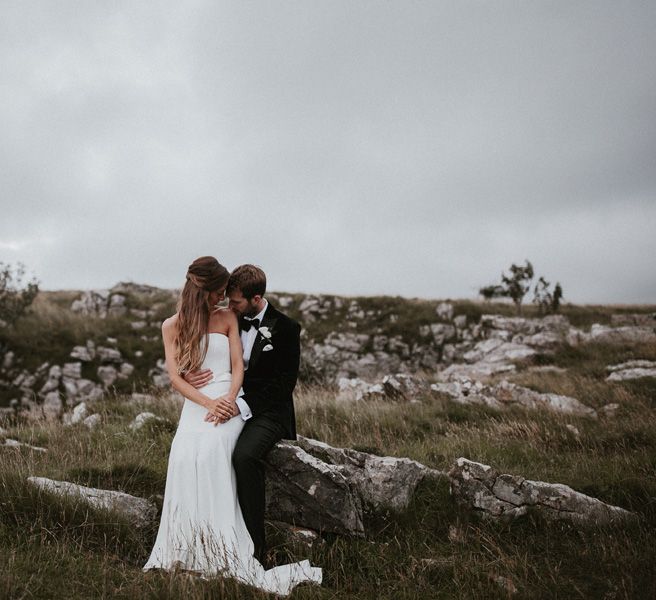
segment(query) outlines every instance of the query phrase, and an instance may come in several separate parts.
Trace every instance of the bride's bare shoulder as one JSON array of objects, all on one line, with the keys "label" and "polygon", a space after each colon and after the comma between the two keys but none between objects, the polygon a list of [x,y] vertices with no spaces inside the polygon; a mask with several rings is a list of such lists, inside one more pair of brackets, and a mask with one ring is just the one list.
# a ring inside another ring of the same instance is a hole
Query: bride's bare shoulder
[{"label": "bride's bare shoulder", "polygon": [[174,330],[177,325],[178,319],[178,312],[172,316],[164,320],[162,324],[162,333],[166,333],[174,331]]},{"label": "bride's bare shoulder", "polygon": [[222,323],[227,324],[231,323],[236,321],[236,317],[234,312],[228,308],[221,307],[213,311],[211,318],[218,324]]}]

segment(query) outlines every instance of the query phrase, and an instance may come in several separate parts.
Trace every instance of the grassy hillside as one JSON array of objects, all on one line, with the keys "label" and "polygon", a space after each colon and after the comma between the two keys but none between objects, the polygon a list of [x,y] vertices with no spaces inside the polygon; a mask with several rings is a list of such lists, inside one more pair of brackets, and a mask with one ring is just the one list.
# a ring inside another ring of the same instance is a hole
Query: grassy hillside
[{"label": "grassy hillside", "polygon": [[[656,359],[654,346],[609,346],[593,344],[574,349],[562,348],[551,361],[568,369],[566,373],[538,373],[529,371],[525,362],[514,380],[540,391],[571,394],[595,408],[614,401],[621,405],[616,416],[592,420],[518,409],[501,413],[479,407],[452,404],[443,396],[424,397],[421,403],[407,404],[378,401],[339,403],[329,389],[300,385],[297,400],[299,433],[339,446],[347,446],[385,455],[408,456],[435,468],[446,469],[461,455],[531,479],[565,483],[578,490],[633,511],[642,517],[637,525],[582,529],[570,525],[548,523],[534,514],[508,525],[481,521],[453,504],[446,481],[422,485],[409,510],[401,514],[368,515],[368,535],[364,540],[328,535],[324,543],[308,551],[272,538],[280,561],[307,558],[324,569],[324,586],[297,588],[292,598],[395,599],[443,598],[474,599],[505,598],[655,598],[656,590],[656,380],[647,378],[625,383],[605,383],[605,365],[631,358]],[[231,598],[263,598],[267,596],[229,581],[202,581],[183,573],[142,573],[140,569],[154,541],[156,525],[144,531],[133,530],[118,515],[90,510],[83,505],[37,492],[24,481],[28,475],[45,476],[160,499],[164,488],[167,459],[180,405],[163,393],[154,405],[140,405],[117,393],[93,407],[102,414],[103,424],[91,432],[83,426],[65,428],[57,424],[34,423],[11,427],[6,435],[49,449],[46,453],[0,447],[0,598]],[[126,427],[133,417],[146,408],[166,418],[164,423],[133,433]],[[72,320],[84,338],[90,332],[82,321]],[[597,322],[605,308],[588,309]],[[565,426],[574,425],[580,433],[576,435]]]}]

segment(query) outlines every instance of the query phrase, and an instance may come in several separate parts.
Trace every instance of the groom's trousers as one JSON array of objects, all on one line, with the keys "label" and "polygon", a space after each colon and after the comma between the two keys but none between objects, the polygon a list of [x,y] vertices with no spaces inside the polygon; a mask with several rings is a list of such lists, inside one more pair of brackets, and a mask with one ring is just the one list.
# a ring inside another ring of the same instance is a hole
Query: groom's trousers
[{"label": "groom's trousers", "polygon": [[259,415],[248,420],[245,425],[233,451],[232,462],[236,473],[238,497],[245,523],[254,543],[254,555],[261,562],[265,562],[266,548],[264,523],[265,505],[265,467],[264,460],[271,448],[284,436],[284,428],[278,423],[270,419],[265,415]]}]

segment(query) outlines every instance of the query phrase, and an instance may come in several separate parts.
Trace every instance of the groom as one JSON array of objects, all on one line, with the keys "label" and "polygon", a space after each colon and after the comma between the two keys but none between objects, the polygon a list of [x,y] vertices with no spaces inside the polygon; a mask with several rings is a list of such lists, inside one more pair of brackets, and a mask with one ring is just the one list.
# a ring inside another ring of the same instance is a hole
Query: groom
[{"label": "groom", "polygon": [[[242,393],[233,404],[225,401],[225,408],[233,416],[240,415],[246,422],[234,449],[232,460],[236,475],[238,496],[244,519],[254,543],[256,558],[267,567],[264,523],[265,501],[265,468],[263,460],[272,447],[281,439],[296,439],[295,418],[292,393],[297,380],[300,357],[300,325],[279,311],[264,298],[266,287],[266,274],[257,266],[247,264],[237,267],[231,274],[226,291],[230,308],[239,318],[245,370]],[[186,381],[198,388],[208,383],[212,377],[211,371],[205,370],[186,374]]]}]

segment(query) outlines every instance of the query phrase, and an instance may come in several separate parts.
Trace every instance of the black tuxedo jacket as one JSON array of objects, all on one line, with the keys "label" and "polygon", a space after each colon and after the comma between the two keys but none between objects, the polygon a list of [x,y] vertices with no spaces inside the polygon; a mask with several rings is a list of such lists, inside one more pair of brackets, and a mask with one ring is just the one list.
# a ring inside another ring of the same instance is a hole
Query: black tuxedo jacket
[{"label": "black tuxedo jacket", "polygon": [[[243,381],[244,399],[250,407],[254,419],[262,415],[281,424],[285,432],[284,439],[296,439],[295,416],[293,402],[293,392],[298,376],[300,357],[300,326],[297,322],[280,312],[269,302],[253,345],[248,366],[245,372]],[[265,326],[271,334],[268,339],[260,330]],[[263,349],[268,346],[273,346],[268,350]]]}]

